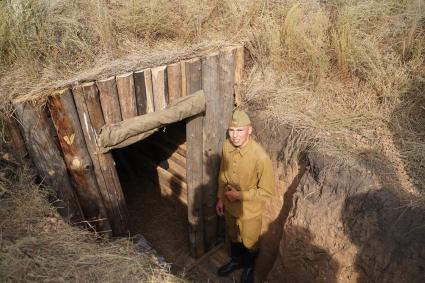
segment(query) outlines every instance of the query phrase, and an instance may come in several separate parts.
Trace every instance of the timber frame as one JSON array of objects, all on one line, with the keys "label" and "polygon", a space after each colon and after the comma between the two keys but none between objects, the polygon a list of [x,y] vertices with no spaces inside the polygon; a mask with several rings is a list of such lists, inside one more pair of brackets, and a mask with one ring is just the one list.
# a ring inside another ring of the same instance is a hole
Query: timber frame
[{"label": "timber frame", "polygon": [[110,236],[128,236],[128,216],[126,204],[115,166],[115,162],[111,153],[100,153],[96,140],[100,128],[106,124],[110,124],[163,109],[176,98],[194,93],[202,88],[206,97],[206,109],[204,113],[186,119],[186,173],[190,252],[193,257],[198,258],[217,244],[218,230],[218,220],[215,210],[217,182],[222,144],[225,139],[227,124],[234,106],[239,103],[239,92],[244,64],[244,47],[238,46],[218,51],[210,55],[117,75],[104,79],[74,84],[58,91],[47,99],[46,107],[37,107],[30,101],[14,103],[16,121],[6,121],[8,137],[8,145],[20,159],[25,155],[25,147],[40,176],[48,186],[55,190],[61,202],[59,212],[72,223],[85,221],[95,230]]}]

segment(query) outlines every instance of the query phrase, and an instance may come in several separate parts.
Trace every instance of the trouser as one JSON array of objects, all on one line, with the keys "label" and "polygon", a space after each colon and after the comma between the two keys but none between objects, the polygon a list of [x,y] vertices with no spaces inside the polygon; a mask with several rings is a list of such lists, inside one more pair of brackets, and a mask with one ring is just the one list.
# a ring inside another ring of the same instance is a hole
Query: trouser
[{"label": "trouser", "polygon": [[225,220],[227,233],[231,242],[236,243],[242,243],[248,250],[253,251],[257,251],[259,238],[261,232],[262,220],[262,215],[249,219],[243,219],[237,218],[226,212],[225,215]]}]

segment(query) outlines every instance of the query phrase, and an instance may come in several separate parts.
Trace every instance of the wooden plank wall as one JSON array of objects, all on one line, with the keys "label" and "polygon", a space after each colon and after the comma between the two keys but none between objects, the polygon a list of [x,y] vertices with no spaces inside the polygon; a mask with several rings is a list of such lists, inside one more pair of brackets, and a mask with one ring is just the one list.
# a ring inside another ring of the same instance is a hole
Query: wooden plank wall
[{"label": "wooden plank wall", "polygon": [[31,159],[44,183],[46,184],[56,192],[58,199],[54,203],[60,213],[68,222],[75,223],[83,221],[83,216],[69,177],[66,166],[61,154],[50,126],[47,114],[45,110],[28,102],[15,104],[15,114],[19,121],[21,128],[21,132]]},{"label": "wooden plank wall", "polygon": [[[204,90],[206,97],[206,112],[186,120],[186,143],[180,144],[177,148],[171,146],[176,136],[172,133],[155,142],[159,151],[174,148],[175,152],[170,155],[169,170],[158,169],[164,182],[170,184],[177,177],[188,194],[179,198],[187,203],[191,254],[197,258],[217,244],[217,217],[215,213],[218,168],[221,154],[221,147],[225,138],[227,126],[235,103],[240,104],[240,91],[244,62],[243,47],[232,47],[203,57],[128,73],[105,79],[76,85],[71,89],[62,90],[59,97],[51,98],[49,106],[60,141],[65,163],[80,203],[95,203],[94,209],[82,204],[83,211],[88,219],[98,219],[97,229],[106,230],[110,226],[114,235],[126,235],[128,231],[126,204],[111,153],[99,154],[96,142],[97,133],[104,124],[115,123],[135,116],[161,110],[177,98],[194,93],[200,89]],[[32,126],[30,120],[17,111],[18,118]],[[169,186],[164,192],[175,192],[174,188]],[[79,209],[78,205],[73,205],[74,215]],[[76,167],[77,159],[81,162],[82,169]],[[66,197],[63,191],[64,199],[70,201],[73,197]],[[60,156],[59,152],[53,153]]]},{"label": "wooden plank wall", "polygon": [[147,175],[151,182],[159,185],[158,189],[160,190],[161,195],[175,201],[179,201],[185,205],[187,205],[187,192],[186,171],[185,130],[176,129],[176,125],[171,125],[175,130],[168,130],[158,132],[153,135],[144,141],[141,150],[141,154],[136,157],[142,159],[141,165],[148,174]]}]

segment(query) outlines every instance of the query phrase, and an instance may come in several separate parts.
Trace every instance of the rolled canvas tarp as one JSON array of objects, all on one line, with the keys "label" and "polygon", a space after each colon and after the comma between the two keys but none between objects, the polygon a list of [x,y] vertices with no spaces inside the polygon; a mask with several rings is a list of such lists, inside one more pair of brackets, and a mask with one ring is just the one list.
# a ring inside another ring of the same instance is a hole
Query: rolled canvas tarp
[{"label": "rolled canvas tarp", "polygon": [[161,127],[165,125],[181,121],[189,117],[196,115],[205,111],[205,96],[202,90],[178,99],[169,104],[165,109],[158,111],[135,117],[110,125],[106,125],[102,127],[98,137],[97,142],[101,152],[104,153],[116,148],[121,148],[130,145],[146,138],[155,132]]}]

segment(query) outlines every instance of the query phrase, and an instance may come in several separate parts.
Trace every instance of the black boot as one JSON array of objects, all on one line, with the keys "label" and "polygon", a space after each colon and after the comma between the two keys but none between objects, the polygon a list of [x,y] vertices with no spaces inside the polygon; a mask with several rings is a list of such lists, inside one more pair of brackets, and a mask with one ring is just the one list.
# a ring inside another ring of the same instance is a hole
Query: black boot
[{"label": "black boot", "polygon": [[254,270],[256,257],[258,256],[258,251],[247,251],[244,256],[243,259],[243,267],[244,267],[241,278],[241,283],[250,283],[254,282]]},{"label": "black boot", "polygon": [[218,275],[221,276],[226,276],[233,272],[234,271],[242,267],[242,262],[243,256],[245,252],[245,248],[242,243],[231,243],[231,261],[226,264],[222,266],[218,269]]}]

